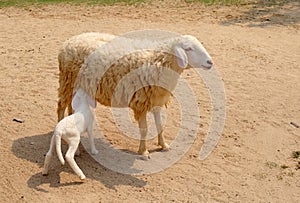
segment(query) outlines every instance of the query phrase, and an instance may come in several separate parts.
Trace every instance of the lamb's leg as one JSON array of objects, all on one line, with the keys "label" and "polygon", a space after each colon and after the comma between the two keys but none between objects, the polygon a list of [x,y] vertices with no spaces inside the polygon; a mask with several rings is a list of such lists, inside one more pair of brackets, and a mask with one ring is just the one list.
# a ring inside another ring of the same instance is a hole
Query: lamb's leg
[{"label": "lamb's leg", "polygon": [[79,147],[78,147],[75,153],[76,156],[80,156],[80,152]]},{"label": "lamb's leg", "polygon": [[73,170],[82,180],[86,178],[82,171],[77,164],[74,159],[74,156],[80,142],[80,135],[77,136],[79,137],[73,138],[70,140],[69,141],[69,147],[66,154],[66,159],[70,166]]},{"label": "lamb's leg", "polygon": [[97,151],[95,146],[93,133],[92,124],[90,128],[89,126],[87,130],[88,135],[91,148],[91,152],[93,155],[98,154],[98,149]]},{"label": "lamb's leg", "polygon": [[64,112],[65,114],[66,105],[65,107],[62,103],[62,99],[59,99],[58,104],[57,110],[58,122],[64,118]]},{"label": "lamb's leg", "polygon": [[147,131],[147,127],[146,112],[145,114],[141,116],[138,122],[139,124],[140,135],[141,135],[140,139],[140,143],[138,153],[142,155],[148,156],[149,154],[148,150],[146,148],[146,141]]},{"label": "lamb's leg", "polygon": [[55,148],[54,150],[55,144],[55,136],[52,136],[51,142],[50,144],[50,148],[46,155],[43,170],[42,168],[42,173],[43,175],[47,175],[48,173],[50,162],[53,155]]},{"label": "lamb's leg", "polygon": [[161,107],[157,107],[152,110],[154,117],[157,130],[158,134],[158,143],[162,148],[164,150],[168,150],[170,148],[168,144],[165,141],[163,135],[163,128],[161,122]]}]

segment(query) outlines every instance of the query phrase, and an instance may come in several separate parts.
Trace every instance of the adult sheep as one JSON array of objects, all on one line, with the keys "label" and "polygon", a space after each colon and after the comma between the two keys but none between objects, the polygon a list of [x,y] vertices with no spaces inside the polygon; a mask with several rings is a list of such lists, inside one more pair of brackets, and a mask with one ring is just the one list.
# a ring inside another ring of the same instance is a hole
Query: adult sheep
[{"label": "adult sheep", "polygon": [[154,115],[155,122],[158,133],[158,144],[164,149],[170,148],[165,142],[160,117],[160,108],[168,104],[173,91],[175,88],[179,77],[183,70],[190,67],[210,69],[213,65],[212,59],[200,42],[195,37],[188,35],[177,35],[155,41],[144,39],[136,39],[128,37],[118,37],[97,49],[88,56],[82,66],[79,73],[75,88],[83,88],[89,95],[93,97],[100,103],[106,106],[117,107],[129,107],[133,110],[135,118],[138,122],[141,138],[138,153],[142,155],[148,155],[149,153],[146,147],[147,124],[146,117],[147,112],[152,111]]},{"label": "adult sheep", "polygon": [[63,119],[66,107],[68,107],[68,115],[72,114],[72,109],[71,105],[73,93],[74,84],[77,77],[78,72],[86,57],[97,48],[116,37],[110,34],[93,32],[89,33],[85,33],[78,35],[72,37],[64,42],[62,47],[59,51],[58,57],[59,67],[59,74],[58,105],[57,109],[58,121]]}]

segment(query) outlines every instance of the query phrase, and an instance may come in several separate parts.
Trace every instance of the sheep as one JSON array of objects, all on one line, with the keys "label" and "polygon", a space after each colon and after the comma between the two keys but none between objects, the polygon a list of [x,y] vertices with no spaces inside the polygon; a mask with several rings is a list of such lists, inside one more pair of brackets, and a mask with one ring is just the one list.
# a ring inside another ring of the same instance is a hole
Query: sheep
[{"label": "sheep", "polygon": [[154,42],[150,40],[121,37],[116,38],[110,42],[98,48],[87,57],[82,66],[78,74],[77,80],[74,88],[83,88],[91,97],[96,99],[102,105],[114,107],[128,107],[132,109],[140,130],[140,141],[138,153],[145,156],[149,156],[149,152],[146,147],[147,125],[146,114],[151,111],[154,115],[155,122],[158,134],[158,143],[164,150],[168,150],[169,146],[165,141],[163,135],[163,130],[160,119],[161,107],[167,106],[172,94],[171,92],[175,89],[178,79],[183,70],[189,67],[210,69],[213,65],[212,59],[200,42],[195,37],[188,35],[181,35]]},{"label": "sheep", "polygon": [[98,47],[115,38],[115,36],[110,34],[104,33],[90,32],[92,33],[85,33],[71,37],[71,38],[64,42],[62,47],[59,51],[58,57],[59,67],[59,75],[58,104],[57,108],[58,122],[63,118],[66,107],[68,107],[68,114],[71,115],[72,111],[71,104],[73,92],[73,87],[79,70],[85,58],[93,51]]},{"label": "sheep", "polygon": [[78,89],[72,101],[72,107],[74,110],[74,114],[64,118],[57,124],[52,137],[49,150],[46,155],[43,169],[42,170],[42,174],[47,176],[50,162],[55,148],[60,162],[64,165],[65,161],[62,154],[61,149],[61,138],[69,145],[66,155],[66,159],[69,164],[74,171],[82,180],[86,178],[82,171],[75,162],[74,157],[80,141],[80,135],[85,132],[88,133],[91,149],[92,154],[97,154],[98,152],[95,147],[93,134],[93,130],[94,116],[92,108],[96,108],[96,101],[91,98],[84,90]]}]

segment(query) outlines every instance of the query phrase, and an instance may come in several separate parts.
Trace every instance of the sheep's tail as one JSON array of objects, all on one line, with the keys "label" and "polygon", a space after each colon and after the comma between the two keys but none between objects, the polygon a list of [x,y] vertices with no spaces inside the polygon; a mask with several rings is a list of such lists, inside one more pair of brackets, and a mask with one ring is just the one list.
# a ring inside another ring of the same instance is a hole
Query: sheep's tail
[{"label": "sheep's tail", "polygon": [[61,147],[61,136],[58,132],[56,135],[55,133],[55,137],[56,149],[57,155],[62,165],[66,164],[65,163],[65,161],[62,154]]}]

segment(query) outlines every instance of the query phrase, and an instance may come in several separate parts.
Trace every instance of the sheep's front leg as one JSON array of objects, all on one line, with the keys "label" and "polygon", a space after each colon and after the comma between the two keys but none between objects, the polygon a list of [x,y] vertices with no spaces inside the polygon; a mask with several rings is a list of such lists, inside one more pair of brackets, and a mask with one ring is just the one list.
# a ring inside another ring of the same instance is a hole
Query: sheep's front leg
[{"label": "sheep's front leg", "polygon": [[140,135],[141,135],[140,139],[140,143],[138,153],[145,156],[148,156],[149,154],[148,150],[146,148],[146,141],[147,131],[147,127],[146,112],[145,114],[141,116],[138,122],[139,124]]},{"label": "sheep's front leg", "polygon": [[74,159],[74,156],[80,142],[80,133],[76,138],[72,138],[68,143],[69,143],[69,147],[66,154],[66,159],[70,166],[73,170],[82,180],[86,178],[82,171],[77,164]]},{"label": "sheep's front leg", "polygon": [[163,135],[163,128],[161,122],[161,107],[155,107],[152,111],[152,112],[154,116],[156,126],[158,135],[158,143],[162,148],[164,150],[168,150],[170,148],[168,144],[165,141]]}]

